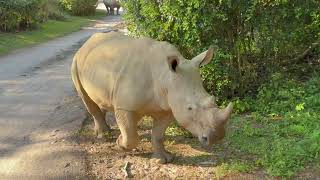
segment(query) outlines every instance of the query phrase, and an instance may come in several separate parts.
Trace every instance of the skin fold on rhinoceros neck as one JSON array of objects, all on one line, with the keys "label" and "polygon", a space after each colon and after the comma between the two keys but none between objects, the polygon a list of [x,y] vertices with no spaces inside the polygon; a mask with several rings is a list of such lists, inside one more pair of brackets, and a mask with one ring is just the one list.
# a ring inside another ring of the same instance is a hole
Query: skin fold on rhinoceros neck
[{"label": "skin fold on rhinoceros neck", "polygon": [[168,94],[169,86],[171,86],[169,82],[170,82],[172,77],[169,71],[168,65],[166,60],[168,56],[171,56],[182,57],[182,56],[176,48],[170,44],[166,42],[154,42],[154,44],[150,47],[149,51],[150,55],[149,64],[149,68],[153,70],[151,70],[151,75],[153,84],[152,84],[154,95],[154,99],[158,106],[164,111],[171,111],[170,104],[169,106],[168,99]]}]

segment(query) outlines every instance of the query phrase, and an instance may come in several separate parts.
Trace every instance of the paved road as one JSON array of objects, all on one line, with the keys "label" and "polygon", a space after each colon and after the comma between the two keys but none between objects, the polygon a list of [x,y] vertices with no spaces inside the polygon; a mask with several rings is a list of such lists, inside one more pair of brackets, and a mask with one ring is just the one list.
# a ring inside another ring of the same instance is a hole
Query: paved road
[{"label": "paved road", "polygon": [[5,56],[0,57],[0,179],[86,179],[85,172],[85,165],[82,152],[77,148],[72,136],[81,126],[82,121],[85,117],[85,111],[74,90],[70,76],[70,67],[73,54],[90,35],[98,31],[104,31],[122,21],[120,16],[113,17],[108,17],[98,22],[93,26],[85,28],[78,32],[36,46],[15,51]]}]

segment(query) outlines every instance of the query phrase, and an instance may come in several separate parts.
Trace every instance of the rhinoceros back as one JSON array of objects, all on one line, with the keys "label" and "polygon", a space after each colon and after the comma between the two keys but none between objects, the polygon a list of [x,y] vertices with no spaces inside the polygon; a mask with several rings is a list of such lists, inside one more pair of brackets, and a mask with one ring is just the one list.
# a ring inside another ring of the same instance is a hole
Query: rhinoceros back
[{"label": "rhinoceros back", "polygon": [[145,39],[135,39],[122,35],[119,33],[111,32],[113,33],[98,33],[94,35],[80,48],[75,57],[78,70],[78,75],[83,88],[91,99],[100,107],[104,109],[109,109],[113,108],[131,110],[138,110],[146,106],[150,106],[154,98],[153,81],[150,64],[154,58],[150,50],[156,41],[147,38]]}]

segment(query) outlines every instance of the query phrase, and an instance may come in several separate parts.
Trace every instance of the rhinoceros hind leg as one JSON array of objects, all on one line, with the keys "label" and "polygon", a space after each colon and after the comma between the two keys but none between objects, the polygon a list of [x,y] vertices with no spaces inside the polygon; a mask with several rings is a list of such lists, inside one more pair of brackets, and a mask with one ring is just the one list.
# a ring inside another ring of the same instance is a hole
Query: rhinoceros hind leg
[{"label": "rhinoceros hind leg", "polygon": [[110,127],[106,124],[105,117],[106,112],[104,110],[104,112],[99,109],[99,110],[97,109],[96,111],[92,112],[89,111],[90,113],[94,118],[95,128],[94,126],[95,135],[96,135],[98,139],[100,139],[104,137],[104,133],[107,131],[110,131]]},{"label": "rhinoceros hind leg", "polygon": [[93,117],[95,125],[94,129],[95,133],[95,134],[99,139],[103,138],[104,134],[104,132],[109,131],[110,131],[110,127],[106,124],[105,117],[106,111],[102,111],[95,102],[91,100],[91,98],[85,95],[81,97],[88,111]]},{"label": "rhinoceros hind leg", "polygon": [[151,138],[152,136],[152,142],[153,154],[152,158],[156,160],[157,163],[161,163],[162,164],[171,162],[173,160],[173,156],[168,152],[165,149],[163,144],[165,131],[171,122],[172,121],[172,117],[170,116],[162,116],[155,117],[154,115],[153,119],[154,117],[152,132]]},{"label": "rhinoceros hind leg", "polygon": [[139,137],[137,131],[137,126],[139,119],[140,121],[141,116],[134,112],[125,110],[119,110],[119,109],[115,111],[116,120],[120,130],[121,134],[118,138],[117,140],[117,144],[121,149],[125,150],[129,150],[133,149],[138,145],[139,141]]},{"label": "rhinoceros hind leg", "polygon": [[117,7],[117,8],[116,12],[117,10],[117,15],[120,15],[119,12],[120,7]]},{"label": "rhinoceros hind leg", "polygon": [[114,15],[114,7],[112,5],[110,8],[110,15]]}]

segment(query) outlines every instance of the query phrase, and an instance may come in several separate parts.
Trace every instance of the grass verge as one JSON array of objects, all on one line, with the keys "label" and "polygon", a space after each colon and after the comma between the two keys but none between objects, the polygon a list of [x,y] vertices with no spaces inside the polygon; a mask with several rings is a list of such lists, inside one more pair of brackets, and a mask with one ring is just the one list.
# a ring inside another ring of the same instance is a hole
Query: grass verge
[{"label": "grass verge", "polygon": [[[234,176],[234,174],[251,174],[258,175],[256,178],[269,176],[287,178],[303,178],[312,179],[320,176],[320,87],[320,74],[316,72],[307,80],[302,81],[297,78],[289,77],[284,74],[278,73],[274,74],[269,82],[260,87],[258,95],[253,98],[247,98],[236,103],[237,110],[242,109],[246,109],[246,113],[237,113],[230,121],[228,127],[228,133],[223,144],[214,145],[213,150],[215,153],[222,152],[217,158],[218,163],[214,168],[216,178]],[[179,127],[175,126],[171,126],[165,134],[173,136],[184,135]]]},{"label": "grass verge", "polygon": [[99,19],[105,16],[105,12],[101,11],[96,11],[96,14],[92,16],[81,17],[71,16],[66,21],[49,20],[48,22],[41,24],[38,28],[34,30],[15,33],[0,33],[0,55],[6,54],[13,50],[33,45],[53,39],[67,34],[73,32],[80,30],[80,28],[89,24],[94,20]]}]

